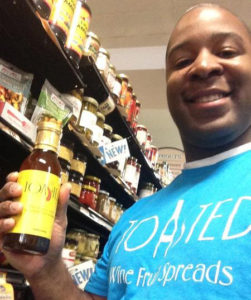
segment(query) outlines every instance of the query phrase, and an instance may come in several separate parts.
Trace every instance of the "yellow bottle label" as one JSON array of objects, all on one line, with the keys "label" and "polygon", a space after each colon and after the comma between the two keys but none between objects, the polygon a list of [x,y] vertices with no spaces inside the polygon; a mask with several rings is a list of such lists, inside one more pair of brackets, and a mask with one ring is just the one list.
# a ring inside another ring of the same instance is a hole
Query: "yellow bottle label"
[{"label": "yellow bottle label", "polygon": [[24,170],[19,173],[18,182],[22,187],[22,196],[16,199],[23,204],[23,210],[21,214],[15,217],[16,225],[10,232],[15,233],[29,234],[50,239],[52,231],[57,204],[60,186],[60,178],[53,174],[44,171],[36,170]]},{"label": "yellow bottle label", "polygon": [[83,8],[81,2],[77,2],[76,8],[75,11],[70,30],[66,44],[66,48],[74,50],[81,58],[82,52],[83,54],[84,43],[89,26],[90,22],[90,14],[88,10],[84,7]]},{"label": "yellow bottle label", "polygon": [[49,22],[59,27],[65,32],[66,36],[67,36],[69,32],[70,26],[74,12],[75,7],[76,3],[76,0],[56,0],[52,8],[52,10],[49,18]]},{"label": "yellow bottle label", "polygon": [[6,273],[4,273],[0,272],[0,300],[14,300],[14,293],[13,286],[9,283],[6,282]]}]

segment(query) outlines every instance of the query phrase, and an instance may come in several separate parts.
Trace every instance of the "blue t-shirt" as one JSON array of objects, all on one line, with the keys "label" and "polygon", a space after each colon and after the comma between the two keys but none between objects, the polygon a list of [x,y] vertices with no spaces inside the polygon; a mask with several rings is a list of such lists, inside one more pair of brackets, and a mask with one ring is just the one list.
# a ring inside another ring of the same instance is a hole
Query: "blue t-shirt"
[{"label": "blue t-shirt", "polygon": [[149,197],[140,200],[123,214],[119,222],[114,226],[101,258],[97,263],[95,271],[86,287],[86,291],[115,300],[122,299],[138,300],[147,299],[168,299],[172,300],[197,299],[209,300],[232,299],[251,299],[251,150],[224,159],[211,165],[203,166],[184,170],[181,175],[176,178],[170,186]]}]

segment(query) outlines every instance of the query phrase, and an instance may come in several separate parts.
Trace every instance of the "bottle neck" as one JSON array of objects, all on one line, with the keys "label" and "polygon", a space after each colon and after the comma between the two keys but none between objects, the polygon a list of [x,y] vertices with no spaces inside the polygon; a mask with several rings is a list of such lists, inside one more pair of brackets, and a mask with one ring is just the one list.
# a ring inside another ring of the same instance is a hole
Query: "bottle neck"
[{"label": "bottle neck", "polygon": [[42,130],[38,130],[34,149],[49,150],[55,152],[53,153],[58,153],[58,148],[60,140],[60,135],[57,131],[45,129],[40,129]]}]

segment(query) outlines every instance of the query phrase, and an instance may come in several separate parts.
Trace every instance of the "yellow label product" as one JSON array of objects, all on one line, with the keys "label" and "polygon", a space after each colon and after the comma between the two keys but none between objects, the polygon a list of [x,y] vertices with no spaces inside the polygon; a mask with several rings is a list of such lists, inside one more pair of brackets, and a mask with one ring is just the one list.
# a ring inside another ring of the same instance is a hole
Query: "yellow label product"
[{"label": "yellow label product", "polygon": [[16,200],[23,204],[23,210],[21,214],[15,217],[16,224],[11,233],[28,234],[38,236],[50,239],[52,231],[59,193],[60,185],[60,178],[53,174],[44,171],[36,170],[25,170],[20,172],[18,179],[18,183],[22,186],[22,195]]},{"label": "yellow label product", "polygon": [[58,26],[65,34],[67,36],[69,32],[70,27],[76,3],[76,0],[55,0],[55,2],[52,8],[52,10],[49,18],[49,22],[54,25]]},{"label": "yellow label product", "polygon": [[90,12],[81,1],[77,1],[76,7],[72,21],[72,22],[66,44],[66,48],[70,49],[74,51],[81,57],[83,52],[84,43],[89,26],[91,17]]},{"label": "yellow label product", "polygon": [[0,300],[14,300],[14,293],[13,286],[9,283],[7,283],[6,277],[6,273],[4,273],[0,272]]}]

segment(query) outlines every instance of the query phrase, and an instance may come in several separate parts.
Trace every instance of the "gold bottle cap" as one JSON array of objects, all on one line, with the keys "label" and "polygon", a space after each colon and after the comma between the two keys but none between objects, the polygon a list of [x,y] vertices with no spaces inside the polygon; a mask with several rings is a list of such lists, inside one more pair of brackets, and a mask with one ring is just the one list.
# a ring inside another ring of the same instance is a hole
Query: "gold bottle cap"
[{"label": "gold bottle cap", "polygon": [[90,37],[94,39],[100,44],[100,42],[99,38],[95,33],[91,32],[87,32],[87,37]]},{"label": "gold bottle cap", "polygon": [[121,73],[122,74],[120,74],[117,76],[123,80],[126,80],[128,82],[129,81],[129,77],[126,75]]},{"label": "gold bottle cap", "polygon": [[86,102],[93,104],[95,107],[98,107],[98,103],[95,99],[91,97],[85,97],[87,96],[83,97],[83,101]]},{"label": "gold bottle cap", "polygon": [[97,117],[102,120],[105,121],[105,117],[102,113],[98,112],[97,113]]},{"label": "gold bottle cap", "polygon": [[105,123],[104,125],[104,129],[105,129],[112,133],[113,132],[113,128],[109,125]]},{"label": "gold bottle cap", "polygon": [[58,152],[58,148],[61,136],[62,128],[62,122],[54,119],[52,120],[42,120],[37,123],[37,135],[34,149],[42,149],[49,150],[53,151],[57,153]]}]

